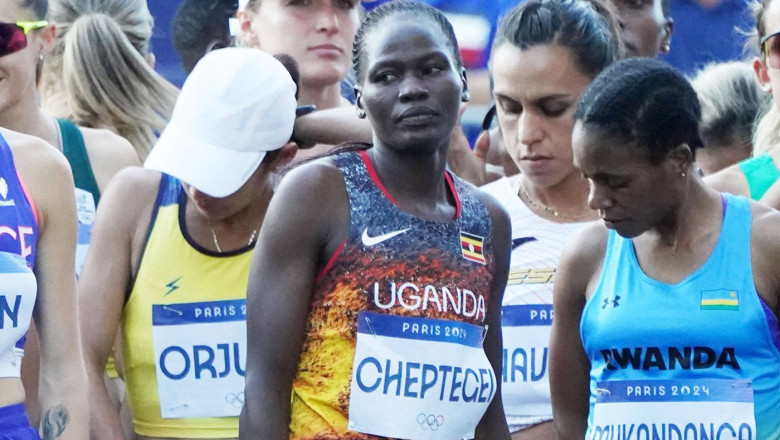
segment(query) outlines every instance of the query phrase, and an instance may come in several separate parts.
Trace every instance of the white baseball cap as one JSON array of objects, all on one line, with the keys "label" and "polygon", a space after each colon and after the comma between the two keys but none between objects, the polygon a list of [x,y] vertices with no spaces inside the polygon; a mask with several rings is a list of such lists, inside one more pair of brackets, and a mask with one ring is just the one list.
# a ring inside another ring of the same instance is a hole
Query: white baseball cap
[{"label": "white baseball cap", "polygon": [[283,65],[272,56],[258,49],[246,48],[226,48],[210,52],[201,59],[186,80],[176,103],[171,119],[146,160],[145,167],[169,174],[213,197],[226,197],[241,188],[256,170],[268,151],[277,150],[290,141],[296,116],[296,85]]}]

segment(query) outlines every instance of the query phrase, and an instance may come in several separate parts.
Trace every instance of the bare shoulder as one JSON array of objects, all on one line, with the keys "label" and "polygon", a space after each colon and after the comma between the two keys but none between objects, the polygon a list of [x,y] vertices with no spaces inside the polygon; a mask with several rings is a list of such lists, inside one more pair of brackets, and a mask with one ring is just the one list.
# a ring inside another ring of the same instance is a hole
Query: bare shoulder
[{"label": "bare shoulder", "polygon": [[343,175],[331,157],[326,157],[317,160],[296,166],[285,175],[280,184],[278,192],[282,198],[292,197],[302,201],[307,200],[317,205],[327,201],[332,201],[332,197],[339,197],[345,194],[345,185]]},{"label": "bare shoulder", "polygon": [[466,182],[476,194],[478,198],[486,207],[491,217],[494,227],[497,226],[504,228],[511,233],[510,218],[508,214],[501,204],[490,194],[483,190],[476,187],[470,183]]},{"label": "bare shoulder", "polygon": [[566,246],[567,253],[574,258],[581,259],[592,259],[596,256],[598,260],[602,259],[606,250],[609,230],[602,221],[595,221],[588,224],[572,236]]},{"label": "bare shoulder", "polygon": [[556,276],[556,285],[559,280],[572,284],[578,292],[591,296],[597,277],[603,264],[608,240],[608,230],[601,220],[587,225],[573,235],[566,245],[559,266],[559,272]]},{"label": "bare shoulder", "polygon": [[140,161],[134,149],[129,141],[115,133],[107,129],[98,129],[79,126],[79,128],[85,141],[85,145],[90,155],[95,154],[95,157],[106,157],[115,156],[114,160],[127,162],[127,165],[139,165]]},{"label": "bare shoulder", "polygon": [[[760,244],[761,248],[767,250],[774,249],[776,253],[775,257],[780,257],[780,240],[778,240],[778,231],[780,231],[780,212],[755,201],[750,201],[752,218],[751,239],[754,243]],[[780,261],[780,258],[773,260]]]},{"label": "bare shoulder", "polygon": [[703,179],[710,187],[720,192],[723,192],[750,197],[750,191],[747,180],[739,165],[735,164],[708,176]]},{"label": "bare shoulder", "polygon": [[751,202],[752,223],[750,241],[751,263],[756,290],[762,298],[776,313],[780,312],[780,240],[777,239],[780,228],[780,212],[756,202]]},{"label": "bare shoulder", "polygon": [[[40,170],[45,171],[49,166],[55,169],[60,166],[68,167],[67,161],[58,150],[40,138],[2,128],[0,128],[0,134],[5,139],[11,150],[14,157],[14,161],[17,166],[32,167],[38,166],[45,167]],[[32,164],[28,163],[30,161],[34,162]]]},{"label": "bare shoulder", "polygon": [[127,209],[135,206],[139,207],[153,204],[159,190],[159,186],[161,179],[161,173],[151,170],[135,166],[127,167],[118,172],[107,188],[105,194],[104,199],[120,199],[123,206]]},{"label": "bare shoulder", "polygon": [[106,129],[95,129],[83,127],[79,127],[83,137],[88,156],[100,190],[104,191],[112,177],[125,167],[141,165],[140,159],[131,144],[124,138]]},{"label": "bare shoulder", "polygon": [[111,243],[112,247],[119,248],[127,244],[133,258],[129,261],[137,262],[145,240],[159,190],[162,176],[159,172],[138,167],[128,167],[119,172],[111,181],[103,194],[97,213],[95,225],[93,230],[93,246],[99,249],[104,249],[94,245],[94,243]]},{"label": "bare shoulder", "polygon": [[780,181],[774,183],[761,199],[760,202],[765,205],[771,207],[775,209],[780,209]]},{"label": "bare shoulder", "polygon": [[33,199],[40,210],[43,200],[57,199],[74,185],[69,165],[63,155],[52,146],[40,138],[0,128],[0,133],[9,146],[13,156],[15,165],[25,184],[31,193]]}]

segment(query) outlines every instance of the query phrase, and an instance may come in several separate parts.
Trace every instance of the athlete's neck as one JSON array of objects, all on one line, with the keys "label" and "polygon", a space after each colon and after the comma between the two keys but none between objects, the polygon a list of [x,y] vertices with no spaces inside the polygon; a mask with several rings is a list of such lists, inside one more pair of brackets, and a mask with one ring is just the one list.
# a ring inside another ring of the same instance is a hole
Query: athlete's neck
[{"label": "athlete's neck", "polygon": [[26,99],[18,102],[4,109],[0,114],[0,125],[10,130],[40,138],[59,149],[58,134],[56,124],[53,118],[41,112],[34,99]]},{"label": "athlete's neck", "polygon": [[437,221],[447,221],[452,220],[454,213],[454,201],[451,196],[444,174],[446,167],[446,148],[439,149],[434,153],[427,155],[414,155],[379,146],[373,148],[368,151],[369,156],[380,180],[392,197],[401,208],[421,218]]},{"label": "athlete's neck", "polygon": [[723,215],[723,202],[720,194],[706,185],[700,177],[694,175],[691,179],[685,180],[684,187],[676,203],[669,211],[669,215],[646,233],[653,242],[660,248],[666,247],[674,250],[685,247],[691,243],[698,243],[703,235],[719,232],[722,225]]},{"label": "athlete's neck", "polygon": [[[553,215],[544,215],[545,218],[549,218],[555,221],[564,223],[578,221],[594,220],[598,218],[598,213],[588,207],[588,199],[589,189],[588,182],[578,172],[572,172],[556,185],[544,186],[535,185],[531,180],[524,176],[519,177],[521,184],[519,197],[528,205],[535,202],[542,205],[542,210],[535,206],[527,206],[536,212],[553,210],[560,214],[557,216]],[[524,189],[531,201],[524,200],[522,193]]]},{"label": "athlete's neck", "polygon": [[259,188],[253,192],[253,196],[249,203],[227,217],[211,219],[200,213],[192,201],[188,200],[186,208],[186,222],[189,233],[200,245],[209,249],[225,252],[243,248],[253,243],[257,238],[273,193],[273,184],[268,176]]},{"label": "athlete's neck", "polygon": [[349,105],[349,102],[341,96],[341,86],[339,82],[325,87],[321,87],[307,84],[302,82],[298,101],[299,105],[314,105],[318,110],[322,110],[332,108]]}]

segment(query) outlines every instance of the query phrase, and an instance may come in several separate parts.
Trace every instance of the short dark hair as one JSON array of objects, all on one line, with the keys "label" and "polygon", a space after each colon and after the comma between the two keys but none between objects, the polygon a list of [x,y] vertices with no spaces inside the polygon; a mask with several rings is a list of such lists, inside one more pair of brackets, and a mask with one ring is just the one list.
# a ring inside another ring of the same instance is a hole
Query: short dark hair
[{"label": "short dark hair", "polygon": [[224,47],[230,45],[229,19],[235,15],[238,7],[237,0],[184,0],[177,10],[172,23],[172,42],[182,62],[184,68],[188,73],[192,70],[199,59],[209,51],[215,44]]},{"label": "short dark hair", "polygon": [[451,24],[440,11],[423,3],[412,1],[392,1],[382,5],[368,13],[357,31],[354,42],[352,60],[358,84],[362,84],[365,71],[362,58],[366,39],[373,29],[386,18],[400,14],[407,13],[416,17],[427,18],[439,26],[445,36],[452,51],[452,55],[458,69],[464,66],[459,51],[457,40]]},{"label": "short dark hair", "polygon": [[682,144],[687,144],[693,152],[704,145],[699,130],[701,110],[697,95],[690,83],[679,71],[662,61],[646,58],[631,58],[617,62],[603,71],[589,86],[581,97],[574,118],[586,126],[593,125],[624,137],[645,153],[652,164],[660,164],[671,150]]},{"label": "short dark hair", "polygon": [[48,0],[22,0],[22,7],[33,12],[35,15],[36,19],[43,20],[47,18],[48,14]]},{"label": "short dark hair", "polygon": [[511,11],[502,20],[493,43],[492,52],[505,43],[509,43],[523,50],[536,45],[553,44],[567,48],[581,72],[592,78],[607,66],[621,57],[621,46],[617,21],[611,8],[599,0],[527,0]]}]

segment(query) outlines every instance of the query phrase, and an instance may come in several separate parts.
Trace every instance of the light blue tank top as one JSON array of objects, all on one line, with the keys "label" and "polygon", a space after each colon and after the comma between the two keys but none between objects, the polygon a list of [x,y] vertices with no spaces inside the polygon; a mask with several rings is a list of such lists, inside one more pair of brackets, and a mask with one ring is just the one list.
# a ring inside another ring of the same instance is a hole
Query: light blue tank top
[{"label": "light blue tank top", "polygon": [[[759,297],[754,286],[750,254],[751,213],[748,199],[728,195],[721,233],[713,252],[705,264],[680,283],[672,285],[649,278],[639,266],[632,241],[610,231],[599,285],[584,309],[580,329],[583,345],[591,363],[590,384],[590,409],[587,438],[655,438],[679,438],[723,438],[780,439],[780,351],[778,347],[778,320]],[[756,433],[749,425],[751,401],[754,406]]]}]

